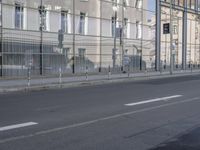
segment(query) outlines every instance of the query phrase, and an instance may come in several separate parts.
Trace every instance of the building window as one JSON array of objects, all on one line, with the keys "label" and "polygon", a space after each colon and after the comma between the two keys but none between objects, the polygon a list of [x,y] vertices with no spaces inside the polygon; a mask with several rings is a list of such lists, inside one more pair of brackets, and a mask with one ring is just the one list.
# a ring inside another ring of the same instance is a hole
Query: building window
[{"label": "building window", "polygon": [[40,21],[40,31],[48,31],[49,29],[49,19],[48,14],[49,16],[47,9],[46,11],[45,6],[39,6]]},{"label": "building window", "polygon": [[62,32],[69,33],[69,29],[68,22],[69,24],[68,15],[68,11],[61,11],[61,28]]},{"label": "building window", "polygon": [[137,21],[136,24],[136,37],[137,39],[141,39],[142,37],[142,26],[140,21]]},{"label": "building window", "polygon": [[78,49],[79,57],[84,58],[86,53],[86,49],[84,48],[80,48]]},{"label": "building window", "polygon": [[142,0],[136,0],[135,5],[136,8],[141,9],[142,7]]},{"label": "building window", "polygon": [[86,34],[86,13],[81,12],[80,15],[79,29],[79,33],[82,34]]},{"label": "building window", "polygon": [[15,28],[19,29],[23,29],[24,25],[24,7],[23,6],[19,4],[15,4]]}]

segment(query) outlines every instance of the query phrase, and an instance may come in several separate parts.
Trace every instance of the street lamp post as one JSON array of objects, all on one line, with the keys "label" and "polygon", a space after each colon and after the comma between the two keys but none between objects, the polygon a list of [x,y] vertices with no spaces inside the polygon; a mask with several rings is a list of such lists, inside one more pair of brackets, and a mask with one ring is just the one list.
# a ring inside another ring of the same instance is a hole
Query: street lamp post
[{"label": "street lamp post", "polygon": [[39,5],[40,18],[41,22],[40,20],[40,52],[39,50],[40,58],[40,75],[43,75],[43,37],[44,23],[45,8],[43,5],[43,0],[41,0],[40,7]]},{"label": "street lamp post", "polygon": [[174,55],[173,57],[174,53],[173,55],[174,51],[173,38],[173,0],[170,0],[170,72],[171,76],[173,73],[174,57],[173,59]]},{"label": "street lamp post", "polygon": [[1,54],[0,59],[1,57],[0,62],[1,66],[0,77],[3,77],[3,12],[2,7],[3,9],[2,2],[3,1],[0,2],[1,6],[0,4],[1,9],[0,7],[1,11],[0,9],[1,17],[0,15],[1,23],[1,28],[0,26],[1,33],[1,37],[0,38],[1,40],[0,43],[1,41],[0,46],[0,50]]},{"label": "street lamp post", "polygon": [[115,67],[116,63],[116,50],[117,52],[116,47],[116,37],[117,39],[116,35],[117,23],[117,9],[115,12],[115,21],[114,19],[115,23],[114,21],[115,28],[114,33],[114,56],[113,67]]},{"label": "street lamp post", "polygon": [[73,49],[73,58],[72,56],[73,60],[72,71],[73,74],[77,73],[75,71],[75,65],[76,61],[75,54],[76,56],[75,47],[75,37],[76,39],[75,34],[75,16],[76,18],[75,13],[75,7],[76,9],[75,4],[76,6],[75,0],[73,0],[73,20],[72,18],[73,22],[72,25],[73,23],[73,47],[72,45]]},{"label": "street lamp post", "polygon": [[123,0],[122,13],[122,26],[120,39],[121,43],[120,41],[121,47],[121,55],[122,59],[121,57],[122,63],[122,70],[124,73],[124,39],[125,35],[124,31],[125,27],[125,18],[124,20],[125,16],[125,12],[124,11],[126,7],[126,3],[125,0]]},{"label": "street lamp post", "polygon": [[114,14],[115,12],[114,17],[114,43],[113,56],[113,68],[115,68],[116,62],[116,37],[117,39],[116,35],[117,23],[117,13],[118,7],[117,9],[117,4],[114,4],[113,8]]}]

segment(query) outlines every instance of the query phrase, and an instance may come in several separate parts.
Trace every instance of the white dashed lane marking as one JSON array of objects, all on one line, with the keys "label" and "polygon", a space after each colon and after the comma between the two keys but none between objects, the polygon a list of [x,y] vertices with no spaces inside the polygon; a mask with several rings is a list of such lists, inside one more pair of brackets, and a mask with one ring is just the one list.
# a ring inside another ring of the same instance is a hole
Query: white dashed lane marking
[{"label": "white dashed lane marking", "polygon": [[5,131],[19,128],[30,126],[36,125],[39,123],[33,122],[28,122],[26,123],[18,124],[12,125],[1,127],[0,128],[0,132],[3,131]]},{"label": "white dashed lane marking", "polygon": [[175,98],[182,97],[182,95],[174,95],[172,96],[171,96],[159,98],[152,99],[138,102],[133,103],[125,104],[125,106],[134,106],[144,104],[151,103],[155,102],[162,101],[170,100]]}]

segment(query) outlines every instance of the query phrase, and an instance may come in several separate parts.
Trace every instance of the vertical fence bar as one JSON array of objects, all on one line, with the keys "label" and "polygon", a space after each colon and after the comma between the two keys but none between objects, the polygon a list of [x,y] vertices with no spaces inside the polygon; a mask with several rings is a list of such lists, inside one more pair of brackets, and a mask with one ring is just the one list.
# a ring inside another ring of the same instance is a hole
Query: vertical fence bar
[{"label": "vertical fence bar", "polygon": [[116,28],[117,22],[117,17],[118,13],[117,15],[117,10],[113,13],[115,13],[114,24],[115,28],[114,26],[115,30],[114,28],[114,47],[113,52],[114,50],[113,55],[114,53],[113,63],[113,67],[115,70],[116,60],[116,41],[117,43],[116,34],[116,30],[117,26]]},{"label": "vertical fence bar", "polygon": [[86,77],[86,81],[88,81],[88,66],[86,66],[86,71],[85,75]]},{"label": "vertical fence bar", "polygon": [[125,0],[123,0],[122,4],[123,2],[122,7],[122,29],[121,33],[122,31],[121,36],[121,44],[122,52],[121,56],[122,54],[121,58],[122,56],[121,62],[122,60],[122,72],[124,72],[124,36],[125,38],[124,33],[125,23],[124,19],[125,17],[124,10],[126,6],[125,5]]},{"label": "vertical fence bar", "polygon": [[3,77],[3,9],[2,11],[3,7],[2,1],[0,2],[1,4],[1,13],[0,11],[1,15],[1,19],[0,17],[1,21],[0,19],[1,23],[1,32],[0,30],[1,34],[1,42],[0,40],[1,44],[0,46],[1,58],[0,56],[1,60],[0,58],[1,67],[0,76]]},{"label": "vertical fence bar", "polygon": [[161,39],[161,30],[160,32],[161,28],[161,7],[160,0],[157,0],[155,1],[156,5],[156,33],[155,31],[156,37],[156,44],[155,42],[156,46],[156,52],[155,65],[156,63],[155,68],[156,69],[154,70],[159,71],[160,67],[160,56],[161,42],[160,37]]},{"label": "vertical fence bar", "polygon": [[130,76],[130,64],[128,64],[128,79]]},{"label": "vertical fence bar", "polygon": [[62,68],[60,66],[59,71],[59,83],[61,86],[62,82]]},{"label": "vertical fence bar", "polygon": [[27,82],[28,87],[30,87],[31,75],[31,67],[30,69],[31,66],[29,64],[28,69],[28,84]]},{"label": "vertical fence bar", "polygon": [[99,72],[102,72],[102,0],[100,0],[100,57],[99,55],[100,59],[100,63]]},{"label": "vertical fence bar", "polygon": [[75,74],[75,61],[76,63],[75,56],[75,3],[76,5],[75,0],[73,0],[73,15],[72,13],[73,17],[73,58],[72,56],[73,60],[72,69],[72,73]]},{"label": "vertical fence bar", "polygon": [[40,8],[39,12],[40,10],[40,21],[41,19],[40,26],[40,61],[39,59],[40,63],[40,75],[43,75],[43,22],[44,24],[43,11],[44,11],[43,8],[44,10],[43,5],[43,0],[40,0],[40,5],[39,10]]},{"label": "vertical fence bar", "polygon": [[108,80],[110,80],[111,74],[111,68],[109,64],[108,73]]},{"label": "vertical fence bar", "polygon": [[184,0],[184,4],[183,19],[183,26],[182,31],[183,35],[182,42],[182,69],[185,70],[186,70],[187,53],[187,0]]},{"label": "vertical fence bar", "polygon": [[140,59],[140,71],[143,71],[143,41],[144,27],[143,17],[144,5],[144,0],[142,0],[141,14],[141,26],[142,30],[141,41],[141,49],[140,56],[141,54]]}]

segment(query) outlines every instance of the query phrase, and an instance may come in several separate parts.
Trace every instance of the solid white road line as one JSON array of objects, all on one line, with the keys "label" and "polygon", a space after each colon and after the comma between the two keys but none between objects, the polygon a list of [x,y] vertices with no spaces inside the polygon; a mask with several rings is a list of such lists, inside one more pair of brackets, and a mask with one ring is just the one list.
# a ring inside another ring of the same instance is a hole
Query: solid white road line
[{"label": "solid white road line", "polygon": [[172,96],[171,96],[159,98],[152,99],[138,102],[133,103],[125,104],[125,106],[134,106],[148,103],[156,102],[160,101],[164,101],[176,98],[181,97],[183,96],[181,95],[174,95]]},{"label": "solid white road line", "polygon": [[0,127],[0,131],[5,131],[13,129],[25,127],[39,124],[35,122],[28,122],[26,123],[25,123],[13,125],[2,127]]}]

